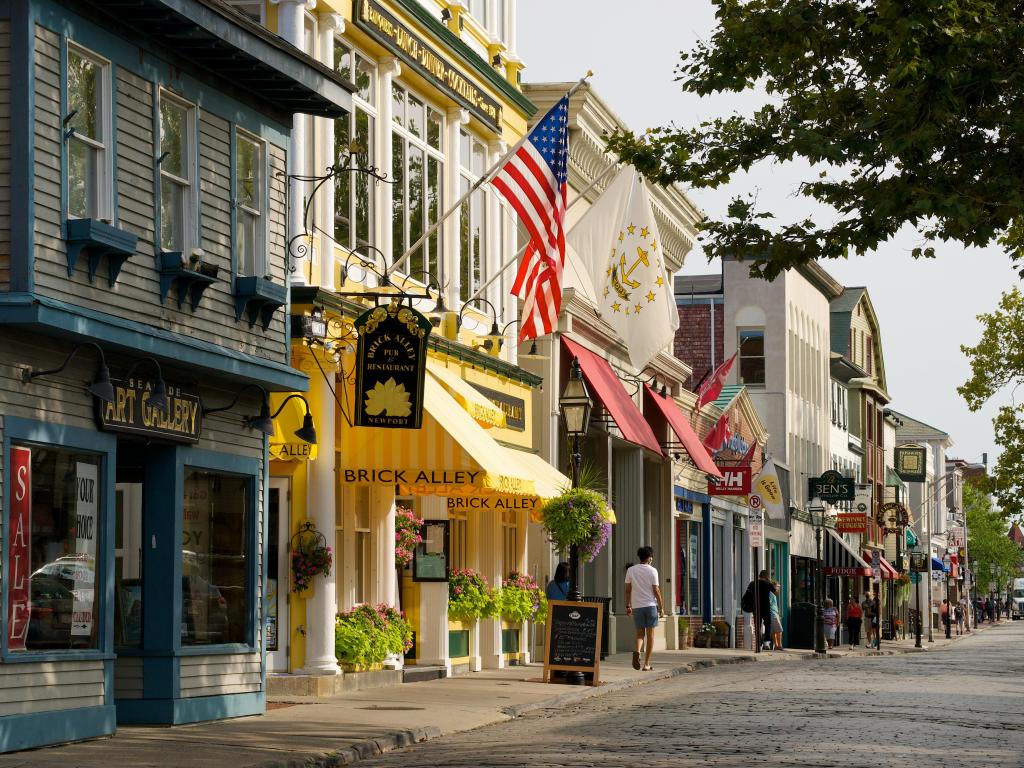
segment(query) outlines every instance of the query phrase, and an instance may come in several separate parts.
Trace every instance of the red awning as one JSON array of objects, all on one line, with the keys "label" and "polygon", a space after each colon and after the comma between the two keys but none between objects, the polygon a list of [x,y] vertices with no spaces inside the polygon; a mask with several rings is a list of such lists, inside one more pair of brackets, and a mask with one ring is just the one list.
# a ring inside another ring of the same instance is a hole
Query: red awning
[{"label": "red awning", "polygon": [[645,383],[644,388],[647,395],[654,403],[667,421],[697,468],[706,474],[721,478],[721,472],[715,464],[681,410],[671,399],[657,394]]},{"label": "red awning", "polygon": [[[880,555],[880,568],[883,579],[896,579],[899,575],[893,566],[888,562],[884,556]],[[865,550],[864,554],[866,562],[870,563],[872,559],[872,550]]]},{"label": "red awning", "polygon": [[585,378],[592,388],[592,393],[605,407],[626,440],[646,448],[660,455],[662,451],[652,430],[633,400],[625,390],[607,360],[562,335],[562,340],[568,353],[577,358]]}]

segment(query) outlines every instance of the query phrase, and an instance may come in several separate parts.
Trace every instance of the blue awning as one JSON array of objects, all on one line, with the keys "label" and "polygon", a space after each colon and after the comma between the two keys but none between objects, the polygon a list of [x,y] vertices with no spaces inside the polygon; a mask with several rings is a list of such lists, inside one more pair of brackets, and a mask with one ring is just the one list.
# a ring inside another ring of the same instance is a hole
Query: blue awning
[{"label": "blue awning", "polygon": [[932,559],[932,571],[942,571],[947,573],[951,570],[944,565],[943,561],[933,556]]}]

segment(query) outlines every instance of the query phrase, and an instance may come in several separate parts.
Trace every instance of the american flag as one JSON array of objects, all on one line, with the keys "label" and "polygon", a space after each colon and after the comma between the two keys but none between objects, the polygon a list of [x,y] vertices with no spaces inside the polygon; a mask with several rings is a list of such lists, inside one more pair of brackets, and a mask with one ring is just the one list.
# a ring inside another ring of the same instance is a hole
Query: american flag
[{"label": "american flag", "polygon": [[530,234],[530,241],[520,264],[512,290],[512,294],[524,300],[519,337],[522,342],[551,332],[557,322],[562,296],[561,281],[565,251],[565,241],[563,225],[566,203],[568,152],[568,95],[551,109],[493,177],[491,183],[515,210]]}]

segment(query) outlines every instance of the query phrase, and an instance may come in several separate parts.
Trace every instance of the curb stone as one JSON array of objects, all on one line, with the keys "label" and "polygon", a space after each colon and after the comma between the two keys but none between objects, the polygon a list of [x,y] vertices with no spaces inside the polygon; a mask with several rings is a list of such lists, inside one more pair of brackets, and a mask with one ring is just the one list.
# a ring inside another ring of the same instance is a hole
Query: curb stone
[{"label": "curb stone", "polygon": [[[317,756],[297,757],[280,760],[271,760],[254,764],[250,768],[339,768],[398,749],[438,738],[443,734],[438,726],[425,726],[413,729],[391,731],[373,738],[350,744],[333,752]],[[504,708],[499,711],[510,720],[534,711],[562,707],[594,697],[677,677],[692,672],[721,665],[747,663],[756,661],[753,655],[716,659],[704,659],[657,671],[651,675],[610,683],[597,687],[588,687],[539,702]]]}]

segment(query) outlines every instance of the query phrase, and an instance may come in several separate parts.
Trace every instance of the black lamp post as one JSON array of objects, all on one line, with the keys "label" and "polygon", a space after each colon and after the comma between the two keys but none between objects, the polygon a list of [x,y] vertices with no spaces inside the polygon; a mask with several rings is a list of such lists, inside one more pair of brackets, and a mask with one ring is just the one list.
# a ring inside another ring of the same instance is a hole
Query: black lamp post
[{"label": "black lamp post", "polygon": [[822,527],[824,523],[825,507],[816,496],[809,505],[809,511],[815,531],[817,557],[815,571],[815,653],[823,656],[827,654],[824,631],[823,602],[824,593],[823,584],[822,553]]},{"label": "black lamp post", "polygon": [[[572,488],[579,487],[582,457],[580,450],[580,439],[586,434],[592,407],[592,402],[583,378],[578,359],[574,357],[571,363],[568,378],[559,401],[560,410],[567,433],[572,442],[571,452]],[[570,582],[569,600],[578,602],[582,599],[579,587],[579,554],[577,544],[571,544],[569,554]]]},{"label": "black lamp post", "polygon": [[943,564],[946,572],[945,575],[947,589],[946,590],[947,613],[946,616],[945,636],[947,639],[951,638],[951,626],[953,617],[951,613],[952,609],[951,593],[950,589],[952,581],[951,574],[951,558],[948,552],[943,557]]},{"label": "black lamp post", "polygon": [[923,555],[915,548],[911,555],[911,564],[912,578],[916,573],[915,592],[916,614],[915,627],[915,648],[922,648],[922,620],[920,607],[921,575]]}]

